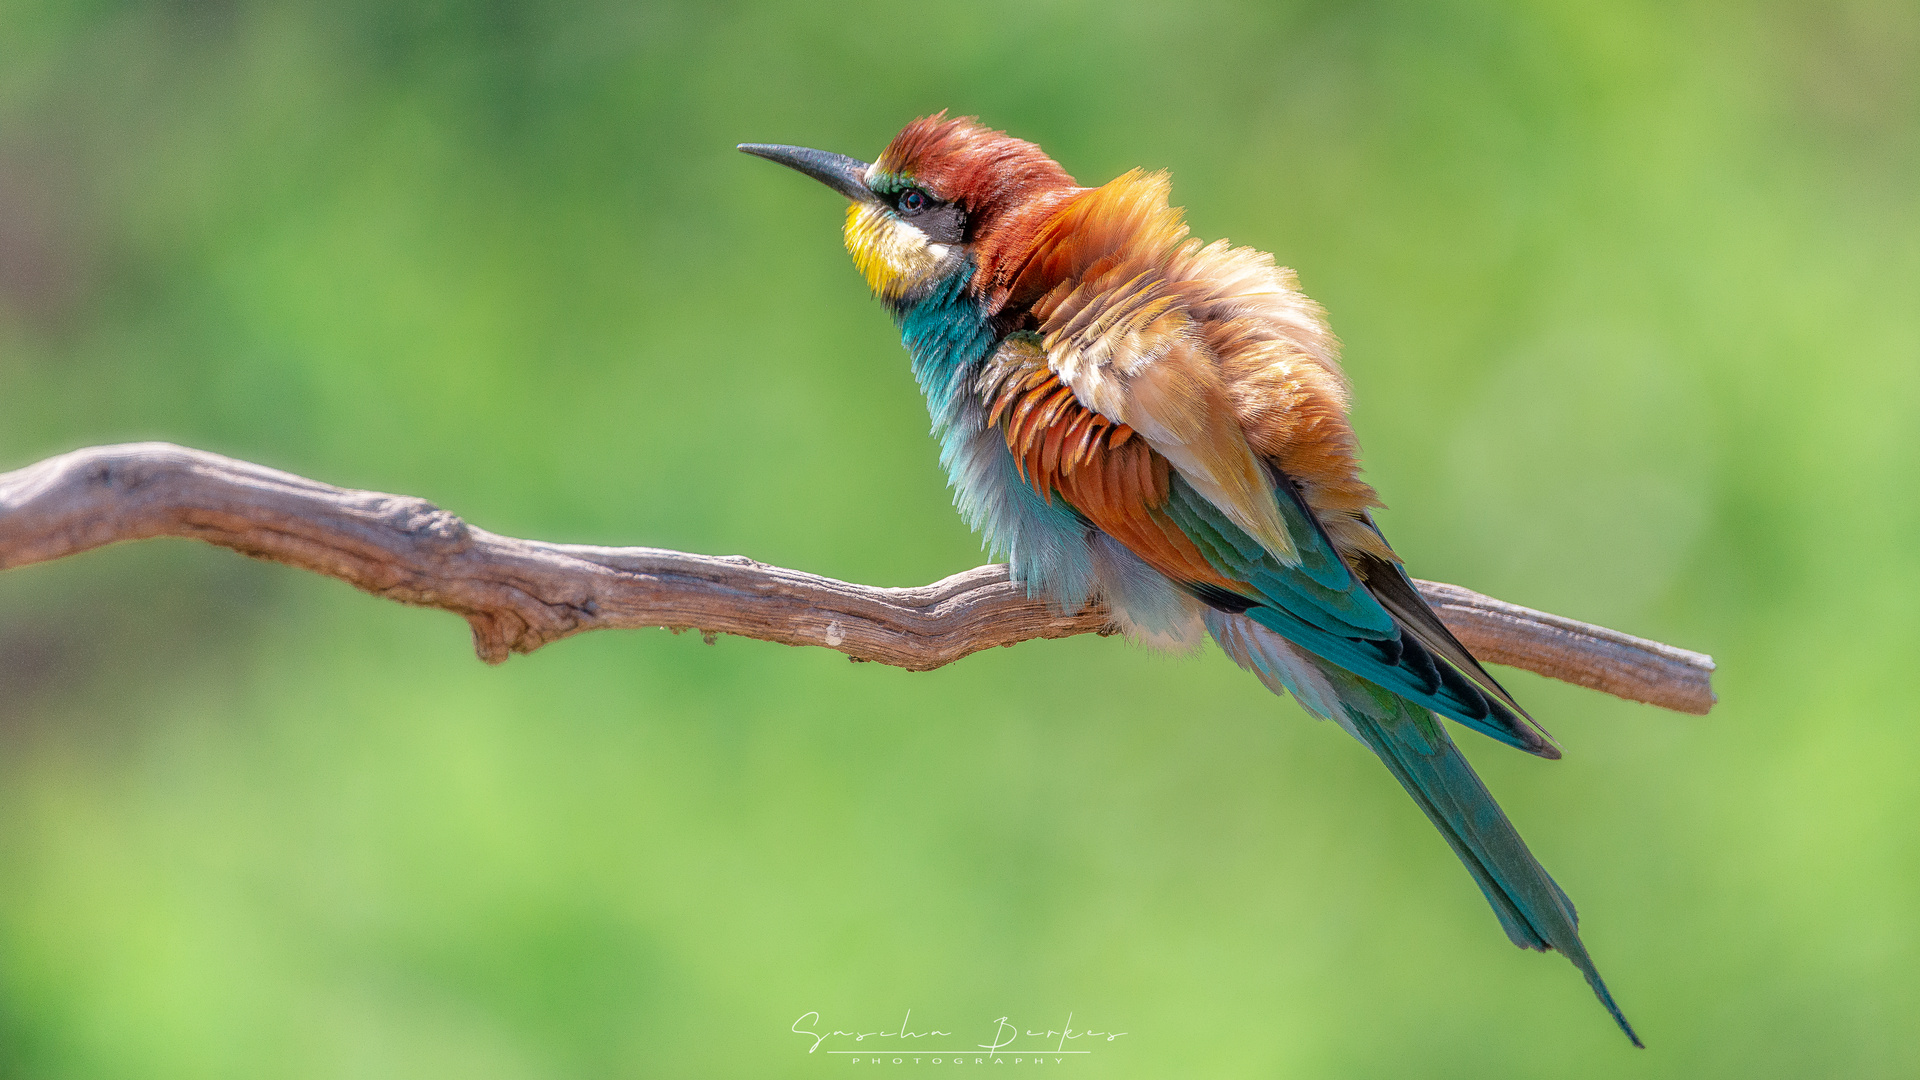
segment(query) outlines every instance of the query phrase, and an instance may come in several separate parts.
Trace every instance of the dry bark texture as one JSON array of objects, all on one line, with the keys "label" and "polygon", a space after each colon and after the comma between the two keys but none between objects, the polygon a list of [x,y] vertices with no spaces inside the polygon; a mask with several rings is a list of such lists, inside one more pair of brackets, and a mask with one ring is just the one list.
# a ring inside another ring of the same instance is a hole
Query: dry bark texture
[{"label": "dry bark texture", "polygon": [[[929,671],[987,647],[1110,630],[1108,615],[1096,606],[1071,615],[1053,612],[1009,580],[1004,565],[982,566],[917,588],[876,588],[770,566],[739,556],[705,556],[658,549],[564,545],[499,536],[474,527],[419,498],[343,489],[261,466],[163,442],[85,448],[0,476],[0,570],[56,559],[107,544],[163,536],[191,538],[339,579],[367,592],[399,602],[451,611],[468,619],[480,658],[491,664],[576,633],[603,628],[690,628],[793,645],[825,645],[858,660]],[[1416,583],[1446,624],[1477,657],[1677,711],[1704,715],[1714,702],[1708,656],[1510,604],[1452,585],[1420,581]]]}]

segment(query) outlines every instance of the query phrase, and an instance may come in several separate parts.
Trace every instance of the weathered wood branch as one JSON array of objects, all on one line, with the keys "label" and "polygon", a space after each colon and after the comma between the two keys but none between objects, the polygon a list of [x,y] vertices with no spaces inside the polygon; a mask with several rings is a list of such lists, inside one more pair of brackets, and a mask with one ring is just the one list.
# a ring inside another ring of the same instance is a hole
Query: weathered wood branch
[{"label": "weathered wood branch", "polygon": [[[564,545],[499,536],[474,527],[422,499],[342,489],[265,467],[163,442],[85,448],[0,476],[0,570],[56,559],[115,542],[166,536],[190,538],[333,577],[388,600],[451,611],[469,620],[478,656],[492,664],[575,633],[604,628],[689,628],[786,644],[827,646],[857,659],[928,671],[988,647],[1109,630],[1109,616],[1096,606],[1068,616],[1055,613],[1008,580],[1005,566],[982,566],[918,588],[874,588],[762,564],[740,556],[713,557],[656,549]],[[1669,709],[1704,715],[1713,703],[1710,657],[1495,600],[1456,586],[1416,582],[1453,632],[1479,657]]]}]

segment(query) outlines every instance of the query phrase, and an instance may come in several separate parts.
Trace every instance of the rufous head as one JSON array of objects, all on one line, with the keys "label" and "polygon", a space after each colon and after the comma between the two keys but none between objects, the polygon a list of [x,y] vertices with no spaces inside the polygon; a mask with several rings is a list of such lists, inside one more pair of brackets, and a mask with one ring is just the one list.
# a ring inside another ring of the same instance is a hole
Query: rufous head
[{"label": "rufous head", "polygon": [[911,121],[871,164],[841,155],[790,146],[743,143],[738,149],[788,165],[821,181],[851,199],[845,226],[846,245],[861,273],[881,299],[899,306],[969,264],[991,270],[1021,235],[1030,235],[1043,216],[1078,189],[1068,174],[1035,145],[980,125],[974,117],[948,118],[942,113]]}]

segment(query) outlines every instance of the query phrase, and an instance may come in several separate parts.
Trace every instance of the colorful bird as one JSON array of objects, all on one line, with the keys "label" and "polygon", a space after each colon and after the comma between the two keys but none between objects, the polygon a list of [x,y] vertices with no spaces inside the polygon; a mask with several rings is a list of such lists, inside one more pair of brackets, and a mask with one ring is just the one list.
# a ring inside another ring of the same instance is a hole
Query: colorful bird
[{"label": "colorful bird", "polygon": [[844,239],[858,269],[899,323],[961,514],[1009,562],[1014,579],[1065,610],[1099,598],[1134,639],[1188,649],[1209,634],[1233,660],[1316,715],[1333,720],[1379,756],[1467,866],[1515,945],[1566,955],[1635,1046],[1642,1044],[1608,992],[1578,934],[1575,906],[1539,864],[1454,744],[1436,713],[1543,758],[1560,757],[1547,735],[1453,636],[1423,600],[1369,515],[1380,499],[1361,477],[1345,379],[1322,311],[1265,252],[1190,239],[1165,173],[1131,171],[1100,187],[1083,188],[1035,145],[945,113],[912,121],[873,162],[787,145],[742,144],[738,149],[795,168],[849,198]]}]

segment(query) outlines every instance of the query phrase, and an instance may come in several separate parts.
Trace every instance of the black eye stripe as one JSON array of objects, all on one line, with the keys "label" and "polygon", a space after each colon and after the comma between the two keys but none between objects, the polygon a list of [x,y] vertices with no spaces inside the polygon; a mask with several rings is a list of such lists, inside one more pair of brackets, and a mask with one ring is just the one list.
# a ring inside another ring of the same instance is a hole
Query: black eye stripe
[{"label": "black eye stripe", "polygon": [[959,205],[949,203],[931,204],[919,215],[903,219],[911,221],[912,225],[920,230],[933,242],[947,244],[958,244],[964,242],[965,232],[965,213]]},{"label": "black eye stripe", "polygon": [[910,223],[935,243],[956,244],[964,242],[966,214],[958,204],[942,201],[924,189],[911,185],[904,185],[896,191],[881,195],[902,220]]}]

